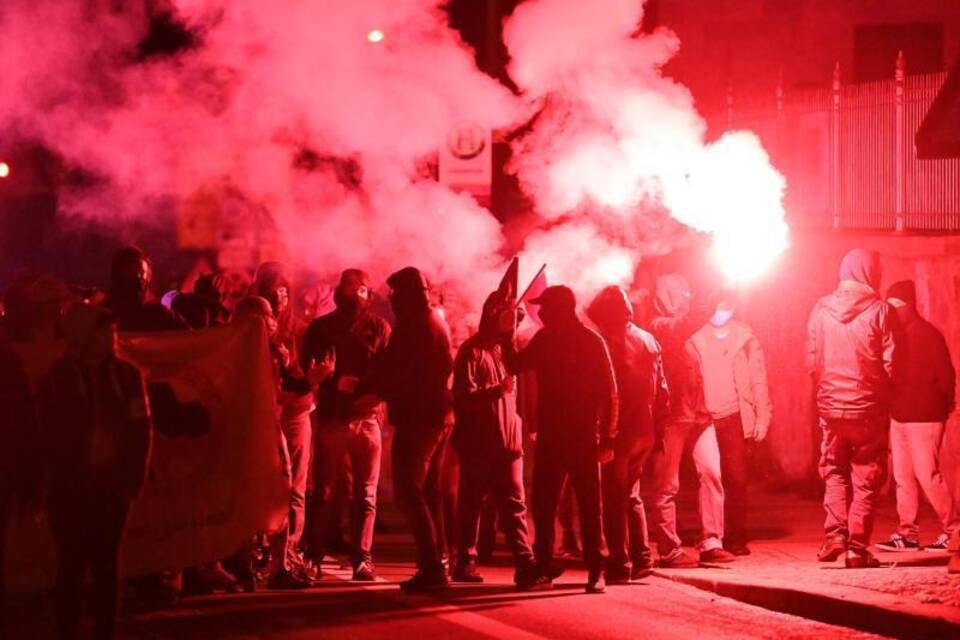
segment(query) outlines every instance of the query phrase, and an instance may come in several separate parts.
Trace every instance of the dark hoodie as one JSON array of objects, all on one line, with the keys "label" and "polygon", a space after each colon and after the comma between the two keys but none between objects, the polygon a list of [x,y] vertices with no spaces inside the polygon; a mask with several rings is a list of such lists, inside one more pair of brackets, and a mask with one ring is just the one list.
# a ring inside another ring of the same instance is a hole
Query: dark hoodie
[{"label": "dark hoodie", "polygon": [[616,285],[602,290],[588,308],[587,315],[597,326],[607,345],[614,368],[619,399],[618,432],[620,438],[661,438],[669,413],[669,395],[664,370],[660,344],[652,335],[636,326],[632,321],[633,308],[623,291]]},{"label": "dark hoodie", "polygon": [[506,394],[502,385],[509,375],[505,362],[497,319],[508,299],[499,291],[491,294],[485,302],[478,332],[462,344],[455,359],[453,389],[456,421],[452,440],[461,457],[483,460],[495,459],[502,456],[515,457],[522,455],[522,434],[518,415],[516,389]]},{"label": "dark hoodie", "polygon": [[818,411],[822,417],[858,419],[882,414],[888,409],[894,350],[893,321],[889,305],[880,299],[876,292],[880,279],[879,256],[874,252],[855,248],[845,256],[840,266],[840,283],[836,291],[818,301],[813,310],[808,324],[807,367],[816,385]]},{"label": "dark hoodie", "polygon": [[680,274],[668,274],[658,278],[655,304],[660,315],[652,320],[650,328],[653,335],[661,345],[664,373],[670,393],[670,424],[705,425],[712,423],[712,419],[705,405],[702,376],[693,347],[689,341],[694,334],[710,317],[716,305],[702,298],[694,301],[688,282]]}]

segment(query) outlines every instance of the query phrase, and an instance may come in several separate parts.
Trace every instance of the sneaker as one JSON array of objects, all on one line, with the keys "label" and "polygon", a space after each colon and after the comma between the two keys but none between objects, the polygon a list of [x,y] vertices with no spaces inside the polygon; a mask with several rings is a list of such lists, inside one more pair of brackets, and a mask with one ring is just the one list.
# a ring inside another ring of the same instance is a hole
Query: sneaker
[{"label": "sneaker", "polygon": [[429,572],[419,571],[411,578],[400,583],[400,588],[403,593],[411,594],[422,593],[431,593],[443,591],[449,588],[449,582],[446,572],[439,568],[438,570]]},{"label": "sneaker", "polygon": [[630,580],[640,580],[650,576],[653,574],[653,564],[651,559],[647,558],[641,561],[634,561],[631,569],[630,576]]},{"label": "sneaker", "polygon": [[565,571],[565,567],[557,563],[553,563],[548,566],[540,568],[540,573],[552,581],[562,576]]},{"label": "sneaker", "polygon": [[518,589],[524,591],[536,591],[552,589],[553,585],[552,580],[540,572],[535,565],[529,565],[516,569],[514,576],[514,582]]},{"label": "sneaker", "polygon": [[677,548],[666,556],[659,559],[659,567],[670,569],[677,568],[694,568],[699,566],[699,562],[680,548]]},{"label": "sneaker", "polygon": [[606,583],[603,569],[591,569],[588,574],[588,578],[585,590],[588,593],[600,594],[606,592]]},{"label": "sneaker", "polygon": [[747,556],[751,555],[751,551],[746,543],[729,543],[725,545],[725,549],[735,556]]},{"label": "sneaker", "polygon": [[721,547],[716,547],[711,549],[701,551],[699,555],[699,561],[702,563],[731,563],[736,560],[736,556]]},{"label": "sneaker", "polygon": [[311,584],[309,581],[285,569],[278,569],[269,579],[267,583],[267,588],[275,590],[300,590],[309,588]]},{"label": "sneaker", "polygon": [[848,549],[846,553],[845,562],[845,567],[850,569],[876,568],[880,567],[880,563],[875,556],[865,549],[861,550]]},{"label": "sneaker", "polygon": [[950,535],[946,533],[941,533],[934,543],[924,546],[924,551],[937,552],[944,552],[949,551],[950,541]]},{"label": "sneaker", "polygon": [[913,551],[919,550],[919,546],[918,542],[907,538],[898,533],[893,533],[889,539],[876,545],[879,550],[890,552]]},{"label": "sneaker", "polygon": [[482,583],[484,580],[479,571],[478,563],[476,558],[469,557],[458,563],[452,575],[452,580],[456,582],[477,583]]},{"label": "sneaker", "polygon": [[832,562],[840,558],[846,552],[847,548],[846,537],[839,535],[834,535],[828,537],[818,551],[817,556],[818,561],[823,562]]},{"label": "sneaker", "polygon": [[369,561],[362,561],[353,569],[353,581],[366,582],[372,582],[376,580],[376,575],[374,565]]}]

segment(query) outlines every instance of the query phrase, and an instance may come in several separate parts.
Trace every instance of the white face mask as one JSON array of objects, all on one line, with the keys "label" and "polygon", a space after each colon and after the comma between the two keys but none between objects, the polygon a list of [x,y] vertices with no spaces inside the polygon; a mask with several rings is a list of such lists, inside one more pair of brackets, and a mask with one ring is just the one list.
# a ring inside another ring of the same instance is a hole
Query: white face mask
[{"label": "white face mask", "polygon": [[734,310],[725,310],[717,309],[708,322],[715,327],[721,327],[727,324],[732,318],[734,314]]}]

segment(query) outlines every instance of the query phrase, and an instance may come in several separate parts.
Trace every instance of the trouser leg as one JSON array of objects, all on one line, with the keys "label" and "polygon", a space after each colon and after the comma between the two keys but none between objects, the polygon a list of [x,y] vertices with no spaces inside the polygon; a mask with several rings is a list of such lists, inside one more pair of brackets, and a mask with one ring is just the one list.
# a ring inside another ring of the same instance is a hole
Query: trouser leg
[{"label": "trouser leg", "polygon": [[856,438],[850,438],[855,444],[851,460],[852,499],[849,511],[849,547],[856,549],[865,549],[869,546],[879,493],[886,479],[887,467],[887,451],[888,435],[885,424],[874,420],[867,420],[860,424],[847,426],[858,431]]},{"label": "trouser leg", "polygon": [[912,432],[910,451],[916,479],[939,518],[943,532],[952,534],[960,530],[960,522],[955,501],[948,488],[940,469],[940,448],[943,441],[944,423],[939,422],[919,423],[907,426]]},{"label": "trouser leg", "polygon": [[443,446],[447,439],[448,430],[444,427],[411,425],[403,429],[397,429],[393,447],[394,482],[397,498],[407,515],[417,548],[417,563],[420,570],[426,572],[442,571],[440,534],[434,517],[435,509],[440,497],[438,486]]},{"label": "trouser leg", "polygon": [[57,552],[57,563],[54,605],[58,636],[59,640],[74,640],[79,637],[81,614],[82,585],[89,560],[89,546],[92,542],[88,531],[90,514],[84,506],[86,500],[80,496],[52,496],[49,502],[49,516]]},{"label": "trouser leg", "polygon": [[848,494],[850,490],[850,465],[851,449],[844,436],[841,421],[821,420],[823,434],[819,467],[820,475],[824,482],[823,506],[826,513],[824,527],[826,536],[840,536],[847,538],[849,534],[848,515]]},{"label": "trouser leg", "polygon": [[629,495],[632,489],[628,475],[629,467],[629,451],[627,446],[616,446],[614,459],[602,467],[603,510],[604,528],[609,554],[608,568],[611,572],[624,573],[629,572],[629,555],[627,543],[627,518]]},{"label": "trouser leg", "polygon": [[538,440],[533,475],[533,489],[532,503],[535,532],[534,550],[538,564],[543,567],[549,567],[553,561],[555,534],[554,522],[560,498],[567,476],[567,471],[559,452],[544,446]]},{"label": "trouser leg", "polygon": [[519,456],[514,458],[505,458],[497,462],[492,469],[493,473],[490,485],[498,511],[500,523],[508,545],[514,557],[516,566],[520,567],[528,565],[532,562],[533,556],[526,518],[526,505],[523,486],[523,459]]},{"label": "trouser leg", "polygon": [[682,456],[692,427],[688,425],[677,424],[668,426],[664,435],[664,449],[657,454],[655,461],[655,533],[660,557],[665,557],[680,547],[682,543],[677,531],[677,509],[676,500],[679,489],[679,473]]},{"label": "trouser leg", "polygon": [[599,570],[605,568],[607,557],[603,533],[603,519],[600,473],[600,466],[596,459],[596,452],[589,450],[570,452],[570,475],[576,495],[580,518],[580,526],[584,560],[589,570]]},{"label": "trouser leg", "polygon": [[312,556],[319,562],[325,553],[336,512],[336,496],[342,463],[349,448],[350,436],[349,426],[341,423],[321,423],[316,432],[317,445],[316,449],[317,457],[314,467],[313,524],[309,542]]},{"label": "trouser leg", "polygon": [[478,555],[477,549],[479,536],[480,516],[483,503],[488,487],[488,470],[490,470],[490,460],[474,459],[461,456],[460,459],[458,495],[459,545],[458,555],[461,562],[469,558],[476,559]]},{"label": "trouser leg", "polygon": [[130,506],[130,502],[114,500],[112,496],[96,508],[96,513],[91,513],[93,534],[91,538],[91,548],[92,598],[95,626],[94,639],[99,640],[109,640],[114,638],[119,594],[119,568],[120,552]]},{"label": "trouser leg", "polygon": [[377,496],[380,474],[382,443],[380,422],[377,418],[372,417],[350,423],[349,454],[353,471],[353,496],[351,512],[352,546],[352,560],[355,566],[372,559],[372,548],[377,510]]},{"label": "trouser leg", "polygon": [[287,560],[293,559],[305,529],[306,489],[312,455],[312,427],[309,412],[304,414],[282,420],[281,425],[287,444],[290,462],[291,487],[287,545]]},{"label": "trouser leg", "polygon": [[747,443],[744,437],[740,413],[716,421],[716,434],[720,457],[720,464],[724,497],[724,540],[729,543],[742,544],[747,543],[746,519],[747,511]]},{"label": "trouser leg", "polygon": [[919,487],[913,464],[913,456],[911,450],[912,443],[907,430],[911,425],[906,425],[892,420],[890,434],[890,443],[893,473],[896,489],[896,505],[899,523],[898,533],[908,540],[917,541],[919,536],[918,514],[919,510]]}]

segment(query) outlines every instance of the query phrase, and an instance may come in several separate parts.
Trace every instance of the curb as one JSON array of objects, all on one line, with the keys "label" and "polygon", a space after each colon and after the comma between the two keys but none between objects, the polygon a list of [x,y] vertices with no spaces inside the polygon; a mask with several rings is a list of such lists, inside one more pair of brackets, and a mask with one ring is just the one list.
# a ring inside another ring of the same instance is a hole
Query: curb
[{"label": "curb", "polygon": [[817,592],[786,587],[769,580],[714,579],[693,574],[655,570],[656,576],[770,610],[881,635],[928,640],[942,640],[946,638],[960,638],[960,610],[944,605],[922,605],[927,611],[910,611],[901,599],[891,595],[869,592],[870,602],[856,598],[849,588],[819,587]]}]

